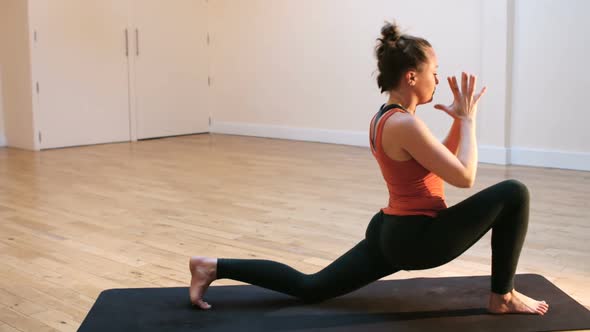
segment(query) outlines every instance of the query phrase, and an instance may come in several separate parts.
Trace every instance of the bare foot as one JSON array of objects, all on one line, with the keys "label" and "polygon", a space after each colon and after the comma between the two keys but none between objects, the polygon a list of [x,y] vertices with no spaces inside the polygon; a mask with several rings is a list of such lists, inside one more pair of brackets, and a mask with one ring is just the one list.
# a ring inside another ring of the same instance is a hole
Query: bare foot
[{"label": "bare foot", "polygon": [[514,290],[503,295],[491,293],[489,302],[488,311],[497,314],[518,313],[544,315],[548,311],[549,305],[544,301],[538,301],[528,297]]},{"label": "bare foot", "polygon": [[211,305],[204,301],[202,298],[212,281],[216,280],[216,271],[217,259],[195,256],[190,258],[189,267],[191,274],[191,278],[190,291],[189,291],[191,303],[203,309],[210,309]]}]

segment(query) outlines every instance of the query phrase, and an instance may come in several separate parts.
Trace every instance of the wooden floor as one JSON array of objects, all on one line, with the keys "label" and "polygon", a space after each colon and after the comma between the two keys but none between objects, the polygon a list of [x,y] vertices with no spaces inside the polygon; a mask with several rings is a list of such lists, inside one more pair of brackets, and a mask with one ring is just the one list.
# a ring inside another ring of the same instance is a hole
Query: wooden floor
[{"label": "wooden floor", "polygon": [[[366,225],[373,214],[386,204],[387,192],[376,163],[367,148],[292,141],[217,135],[196,135],[155,140],[33,152],[0,148],[0,331],[75,331],[102,290],[111,288],[187,286],[189,281],[188,257],[195,254],[222,257],[251,258],[255,257],[279,260],[305,272],[316,272],[362,239]],[[528,185],[532,198],[529,230],[517,273],[540,273],[585,306],[590,307],[590,172],[524,167],[508,167],[480,164],[475,188],[467,190],[446,186],[448,204],[452,205],[483,188],[508,178],[517,178]],[[489,275],[490,248],[488,235],[454,262],[432,270],[396,273],[387,279],[444,276]],[[217,284],[236,284],[231,281],[221,281]]]}]

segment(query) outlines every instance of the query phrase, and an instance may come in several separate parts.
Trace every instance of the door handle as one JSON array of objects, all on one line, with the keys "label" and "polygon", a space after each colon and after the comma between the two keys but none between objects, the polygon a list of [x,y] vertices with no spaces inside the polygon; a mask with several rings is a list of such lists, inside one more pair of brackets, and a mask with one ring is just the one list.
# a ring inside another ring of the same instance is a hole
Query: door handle
[{"label": "door handle", "polygon": [[136,44],[136,56],[139,56],[140,53],[139,48],[139,35],[137,27],[135,30]]},{"label": "door handle", "polygon": [[128,29],[125,29],[125,54],[128,58],[129,53],[128,36]]}]

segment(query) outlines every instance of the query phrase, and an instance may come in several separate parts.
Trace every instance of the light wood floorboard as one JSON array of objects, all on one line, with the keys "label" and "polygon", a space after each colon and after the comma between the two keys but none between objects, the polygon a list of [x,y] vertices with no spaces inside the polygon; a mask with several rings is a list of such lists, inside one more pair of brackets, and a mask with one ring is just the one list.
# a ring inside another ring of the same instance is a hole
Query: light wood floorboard
[{"label": "light wood floorboard", "polygon": [[[368,220],[387,202],[387,192],[376,163],[367,148],[260,138],[204,134],[128,143],[111,144],[33,152],[0,147],[0,331],[75,331],[102,290],[116,288],[187,286],[190,278],[187,268],[188,257],[195,254],[222,257],[275,259],[308,273],[321,269],[362,239]],[[484,188],[506,179],[515,178],[527,184],[531,193],[531,209],[529,230],[517,273],[537,273],[544,276],[585,306],[590,307],[590,206],[590,172],[480,164],[475,188],[461,189],[445,186],[449,206]],[[433,270],[396,273],[386,279],[421,277],[488,275],[490,271],[490,238],[489,234],[455,261]],[[237,284],[224,279],[216,284]]]}]

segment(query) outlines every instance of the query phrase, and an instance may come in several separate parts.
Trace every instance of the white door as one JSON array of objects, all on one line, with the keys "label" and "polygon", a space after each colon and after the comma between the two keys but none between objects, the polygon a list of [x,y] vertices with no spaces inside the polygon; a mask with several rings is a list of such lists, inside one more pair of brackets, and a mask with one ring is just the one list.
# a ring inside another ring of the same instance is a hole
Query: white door
[{"label": "white door", "polygon": [[128,15],[128,2],[120,0],[30,0],[31,28],[36,31],[37,40],[33,42],[33,79],[39,82],[38,109],[41,148],[50,148],[130,140],[129,100],[128,83],[128,59],[126,55],[126,32]]},{"label": "white door", "polygon": [[209,118],[207,108],[208,77],[206,4],[205,0],[133,0],[131,9],[132,43],[132,66],[133,108],[136,119],[137,138],[139,139],[207,132]]}]

